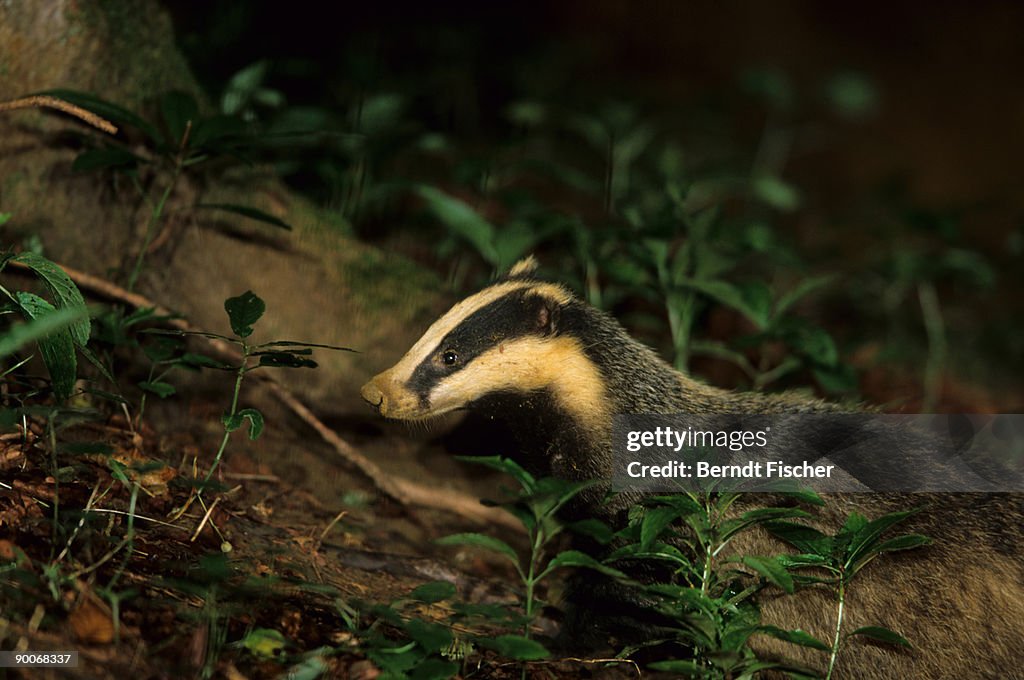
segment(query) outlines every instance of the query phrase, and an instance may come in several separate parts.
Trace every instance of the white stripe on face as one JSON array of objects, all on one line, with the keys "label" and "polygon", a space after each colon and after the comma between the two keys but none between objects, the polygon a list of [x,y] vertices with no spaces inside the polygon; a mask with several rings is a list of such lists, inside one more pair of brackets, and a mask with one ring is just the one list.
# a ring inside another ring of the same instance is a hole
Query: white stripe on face
[{"label": "white stripe on face", "polygon": [[568,303],[572,296],[563,288],[553,284],[513,280],[493,285],[458,303],[432,325],[395,366],[385,372],[390,380],[405,384],[419,365],[430,358],[431,353],[436,349],[441,340],[473,314],[482,308],[511,293],[520,290],[531,289],[562,304]]},{"label": "white stripe on face", "polygon": [[[416,369],[425,362],[433,360],[432,354],[442,339],[477,311],[516,291],[530,289],[561,304],[567,304],[572,298],[568,291],[557,285],[533,281],[513,280],[493,285],[457,304],[430,327],[415,345],[391,368],[377,375],[364,385],[361,392],[365,400],[377,407],[380,413],[386,417],[400,419],[414,419],[429,418],[439,413],[431,405],[421,403],[420,396],[410,388],[409,382]],[[455,405],[450,399],[445,410],[462,407],[465,403]],[[487,383],[481,382],[480,388]]]}]

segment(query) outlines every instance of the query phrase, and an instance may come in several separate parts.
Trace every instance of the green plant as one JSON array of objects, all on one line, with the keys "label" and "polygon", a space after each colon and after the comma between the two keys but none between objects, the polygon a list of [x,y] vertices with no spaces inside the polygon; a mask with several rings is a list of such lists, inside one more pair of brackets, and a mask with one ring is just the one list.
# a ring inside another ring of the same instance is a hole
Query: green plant
[{"label": "green plant", "polygon": [[9,300],[0,314],[19,313],[27,323],[11,326],[0,337],[0,358],[10,355],[28,342],[35,342],[49,373],[55,397],[63,402],[71,396],[77,377],[77,352],[88,352],[86,347],[90,334],[89,314],[83,297],[75,284],[62,269],[44,257],[31,251],[17,255],[9,253],[0,256],[0,272],[11,262],[16,262],[30,269],[41,279],[53,302],[27,291],[10,291],[0,284],[0,292]]},{"label": "green plant", "polygon": [[218,361],[206,356],[186,352],[178,355],[174,346],[163,345],[149,355],[155,366],[166,364],[168,368],[154,380],[154,372],[150,371],[150,379],[141,384],[142,388],[164,398],[174,393],[174,387],[160,379],[172,368],[179,366],[216,369],[234,373],[234,380],[229,409],[221,419],[224,431],[213,461],[202,480],[197,480],[196,493],[176,514],[184,512],[203,487],[207,486],[220,463],[232,434],[249,422],[248,436],[253,441],[263,432],[264,419],[260,411],[252,407],[240,408],[241,387],[246,374],[262,368],[316,368],[317,364],[311,357],[313,348],[352,351],[350,348],[305,342],[282,340],[251,344],[249,340],[255,326],[266,310],[265,302],[250,290],[240,295],[225,300],[224,305],[234,337],[209,332],[151,329],[147,332],[158,335],[181,337],[195,335],[220,341],[237,348],[241,356],[236,364]]},{"label": "green plant", "polygon": [[[258,145],[260,137],[251,133],[240,116],[219,114],[203,115],[195,98],[185,92],[167,92],[159,99],[159,120],[148,120],[136,113],[90,94],[68,90],[52,90],[45,94],[86,109],[141,137],[141,147],[118,138],[105,138],[99,146],[92,137],[86,140],[88,148],[75,159],[72,168],[80,172],[108,170],[128,179],[149,211],[144,234],[127,277],[127,289],[134,289],[148,253],[158,233],[169,217],[168,208],[179,189],[182,177],[188,172],[196,176],[197,184],[202,184],[198,174],[202,167],[215,168],[221,173],[230,161],[237,161],[248,149]],[[192,210],[216,210],[227,211],[280,228],[290,229],[289,225],[276,217],[250,206],[220,203],[208,203],[198,200],[187,206]]]},{"label": "green plant", "polygon": [[[880,318],[891,352],[903,353],[902,360],[918,364],[922,356],[922,397],[921,412],[934,412],[939,405],[944,378],[949,368],[949,356],[957,350],[973,344],[974,330],[960,326],[954,334],[947,328],[951,314],[964,313],[956,308],[966,303],[974,307],[996,288],[998,277],[991,261],[962,233],[961,218],[957,211],[934,212],[902,206],[894,209],[899,216],[888,220],[882,246],[868,253],[859,284],[867,291],[873,304],[863,310],[864,316]],[[863,304],[863,300],[854,299],[853,304]]]},{"label": "green plant", "polygon": [[[790,643],[827,650],[826,646],[801,630],[786,630],[761,623],[755,595],[768,585],[774,585],[786,593],[794,592],[794,581],[780,557],[729,554],[728,547],[737,536],[783,518],[807,517],[806,511],[791,507],[766,507],[736,513],[734,506],[741,501],[741,494],[726,492],[691,493],[653,496],[631,510],[628,525],[618,532],[617,541],[623,543],[604,560],[613,565],[641,562],[662,566],[660,580],[644,585],[641,591],[653,600],[652,609],[667,621],[658,627],[662,634],[639,646],[669,649],[684,647],[689,658],[656,660],[649,667],[699,678],[750,678],[760,671],[771,670],[810,674],[809,670],[792,664],[759,660],[748,644],[753,635],[768,635]],[[820,505],[821,501],[812,493],[793,494],[805,501]],[[623,650],[622,654],[631,654],[636,648]]]},{"label": "green plant", "polygon": [[[349,628],[355,635],[361,649],[384,673],[383,678],[411,678],[417,680],[440,680],[454,676],[461,666],[449,657],[448,651],[456,641],[448,625],[412,615],[407,611],[415,606],[431,605],[455,596],[455,586],[446,582],[431,582],[415,588],[405,597],[385,605],[363,605],[357,602],[374,621],[367,626],[361,628],[359,613],[351,612],[348,617]],[[385,624],[398,634],[398,640],[384,631]]]},{"label": "green plant", "polygon": [[[482,548],[493,552],[507,560],[512,564],[523,586],[523,608],[522,635],[507,635],[480,641],[481,645],[491,647],[504,656],[523,661],[540,659],[548,656],[547,650],[531,638],[531,628],[542,604],[536,588],[556,570],[569,567],[592,569],[611,577],[626,579],[624,574],[577,550],[565,550],[549,556],[554,540],[566,527],[558,518],[559,511],[578,494],[594,485],[595,481],[575,482],[548,477],[537,479],[514,461],[496,456],[492,457],[461,457],[465,461],[483,465],[510,475],[520,485],[515,499],[501,504],[522,523],[528,538],[529,552],[522,557],[506,542],[495,537],[478,533],[464,533],[452,535],[438,540],[441,545],[464,545]],[[576,528],[594,530],[591,525]]]},{"label": "green plant", "polygon": [[783,556],[779,559],[788,571],[795,572],[794,581],[802,587],[825,587],[833,592],[837,601],[836,620],[832,642],[824,650],[830,652],[826,680],[832,677],[840,651],[851,637],[862,637],[886,644],[909,647],[910,643],[898,633],[882,626],[862,626],[848,633],[843,631],[847,595],[853,580],[870,562],[883,553],[913,549],[931,543],[929,538],[919,534],[907,534],[885,539],[883,535],[918,511],[912,510],[887,514],[872,521],[857,512],[851,513],[842,528],[831,537],[805,524],[775,520],[764,524],[769,531],[799,550],[800,554]]}]

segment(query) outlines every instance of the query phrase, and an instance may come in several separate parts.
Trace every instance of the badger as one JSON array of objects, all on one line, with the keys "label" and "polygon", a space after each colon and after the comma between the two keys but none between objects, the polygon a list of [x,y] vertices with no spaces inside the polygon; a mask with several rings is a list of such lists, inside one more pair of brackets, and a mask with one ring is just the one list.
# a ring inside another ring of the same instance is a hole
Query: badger
[{"label": "badger", "polygon": [[[799,395],[734,392],[707,385],[674,369],[647,346],[632,338],[613,317],[587,304],[562,286],[536,277],[537,261],[531,256],[517,263],[504,277],[457,304],[433,324],[396,365],[373,377],[361,390],[362,397],[384,417],[402,421],[421,421],[466,408],[505,421],[516,438],[522,463],[534,473],[572,480],[610,479],[612,469],[612,421],[614,414],[755,414],[840,413],[848,408]],[[854,509],[871,518],[889,512],[925,507],[902,528],[930,536],[931,546],[887,556],[858,575],[847,597],[846,630],[878,624],[899,631],[914,644],[911,651],[852,641],[842,650],[834,677],[884,680],[896,678],[1024,678],[1019,659],[1024,649],[1024,497],[1017,494],[927,494],[861,493],[828,495],[817,519],[824,529],[834,533]],[[760,598],[764,621],[787,628],[802,628],[823,639],[831,639],[836,607],[826,592],[809,590],[793,595]],[[639,499],[625,492],[605,503],[607,484],[587,488],[565,511],[573,518],[593,516],[615,524],[623,522],[623,510]],[[578,583],[566,597],[571,609],[591,609],[615,619],[625,605],[592,586],[582,594]],[[756,648],[760,655],[785,657],[814,667],[822,665],[820,653],[766,639]],[[732,546],[737,554],[779,554],[785,548],[765,532],[749,532]],[[589,643],[602,639],[599,616],[574,615],[572,634]]]}]

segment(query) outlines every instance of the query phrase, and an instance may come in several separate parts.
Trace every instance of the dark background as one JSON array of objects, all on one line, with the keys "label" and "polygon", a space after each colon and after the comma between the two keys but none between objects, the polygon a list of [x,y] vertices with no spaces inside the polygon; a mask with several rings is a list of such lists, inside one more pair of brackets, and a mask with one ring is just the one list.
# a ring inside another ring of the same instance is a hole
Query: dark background
[{"label": "dark background", "polygon": [[[283,92],[288,105],[344,112],[368,93],[397,91],[407,100],[406,115],[418,133],[436,132],[458,142],[461,157],[486,157],[517,142],[504,113],[511,104],[528,97],[583,112],[609,101],[625,102],[666,129],[676,129],[695,145],[707,144],[741,167],[756,154],[763,130],[777,123],[794,131],[782,171],[804,197],[799,210],[777,216],[773,224],[818,270],[844,272],[853,288],[860,286],[856,270],[868,267],[857,257],[889,243],[936,237],[948,246],[977,254],[996,275],[984,291],[955,278],[939,282],[952,347],[963,349],[957,372],[968,382],[987,382],[992,403],[1012,406],[1024,363],[1024,342],[1018,339],[1024,197],[1021,192],[1024,106],[1020,75],[1024,66],[1024,7],[1015,2],[831,3],[789,0],[769,3],[668,2],[438,3],[393,2],[286,6],[276,2],[169,3],[182,49],[214,101],[232,75],[260,59],[269,62],[266,83]],[[406,214],[367,213],[350,216],[357,234],[384,247],[398,249],[444,272],[444,258],[423,245],[435,238]],[[890,333],[862,317],[878,292],[852,289],[822,312],[825,325],[842,337],[848,357],[868,338]],[[850,74],[870,87],[862,109],[839,116],[827,99],[830,83]],[[316,173],[295,172],[288,181],[327,206],[338,206],[338,196]],[[888,345],[907,364],[920,354],[921,323],[914,324]],[[404,178],[416,173],[399,162],[378,173],[378,178]],[[712,379],[729,383],[730,376],[702,367]],[[594,216],[577,203],[579,214]]]}]

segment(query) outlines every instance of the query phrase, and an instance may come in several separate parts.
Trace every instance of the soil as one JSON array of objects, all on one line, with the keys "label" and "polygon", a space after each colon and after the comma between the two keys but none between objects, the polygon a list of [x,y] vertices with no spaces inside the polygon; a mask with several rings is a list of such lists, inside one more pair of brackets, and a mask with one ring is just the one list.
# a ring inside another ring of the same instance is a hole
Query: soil
[{"label": "soil", "polygon": [[[5,603],[0,628],[4,649],[78,650],[79,666],[73,669],[8,670],[9,677],[90,678],[278,677],[312,650],[327,648],[319,657],[329,670],[322,677],[376,678],[381,672],[359,646],[373,618],[365,613],[372,605],[395,603],[426,582],[445,581],[456,585],[458,601],[518,606],[515,572],[508,565],[479,550],[437,547],[433,539],[463,531],[491,533],[524,550],[524,537],[506,529],[487,527],[448,512],[403,506],[380,493],[308,427],[267,396],[256,382],[242,392],[242,404],[260,409],[268,425],[256,442],[235,431],[211,485],[198,499],[194,493],[224,433],[219,419],[230,397],[230,384],[207,377],[167,400],[150,402],[141,421],[127,422],[122,411],[106,401],[75,404],[87,417],[77,424],[59,425],[79,418],[58,415],[57,479],[44,417],[29,419],[27,436],[17,427],[0,444],[0,562],[15,562],[0,574],[0,592]],[[386,471],[426,485],[499,498],[500,478],[453,459],[450,451],[465,452],[483,444],[472,424],[440,424],[430,433],[384,424],[368,410],[365,418],[349,417],[328,424]],[[591,663],[546,661],[529,664],[532,677],[591,675],[617,677],[631,670]],[[465,676],[496,678],[519,676],[519,665],[475,649],[464,661]],[[404,615],[443,622],[450,612],[449,602],[400,609]],[[280,632],[286,644],[261,652],[250,633],[261,628]],[[557,611],[539,621],[537,635],[557,632]],[[132,510],[130,485],[117,478],[118,468],[140,487]],[[125,543],[130,513],[134,513],[134,540]],[[386,637],[400,639],[395,629],[377,623]],[[112,610],[111,590],[119,601],[119,613]],[[354,624],[342,614],[357,612]],[[35,403],[45,412],[52,403]]]}]

